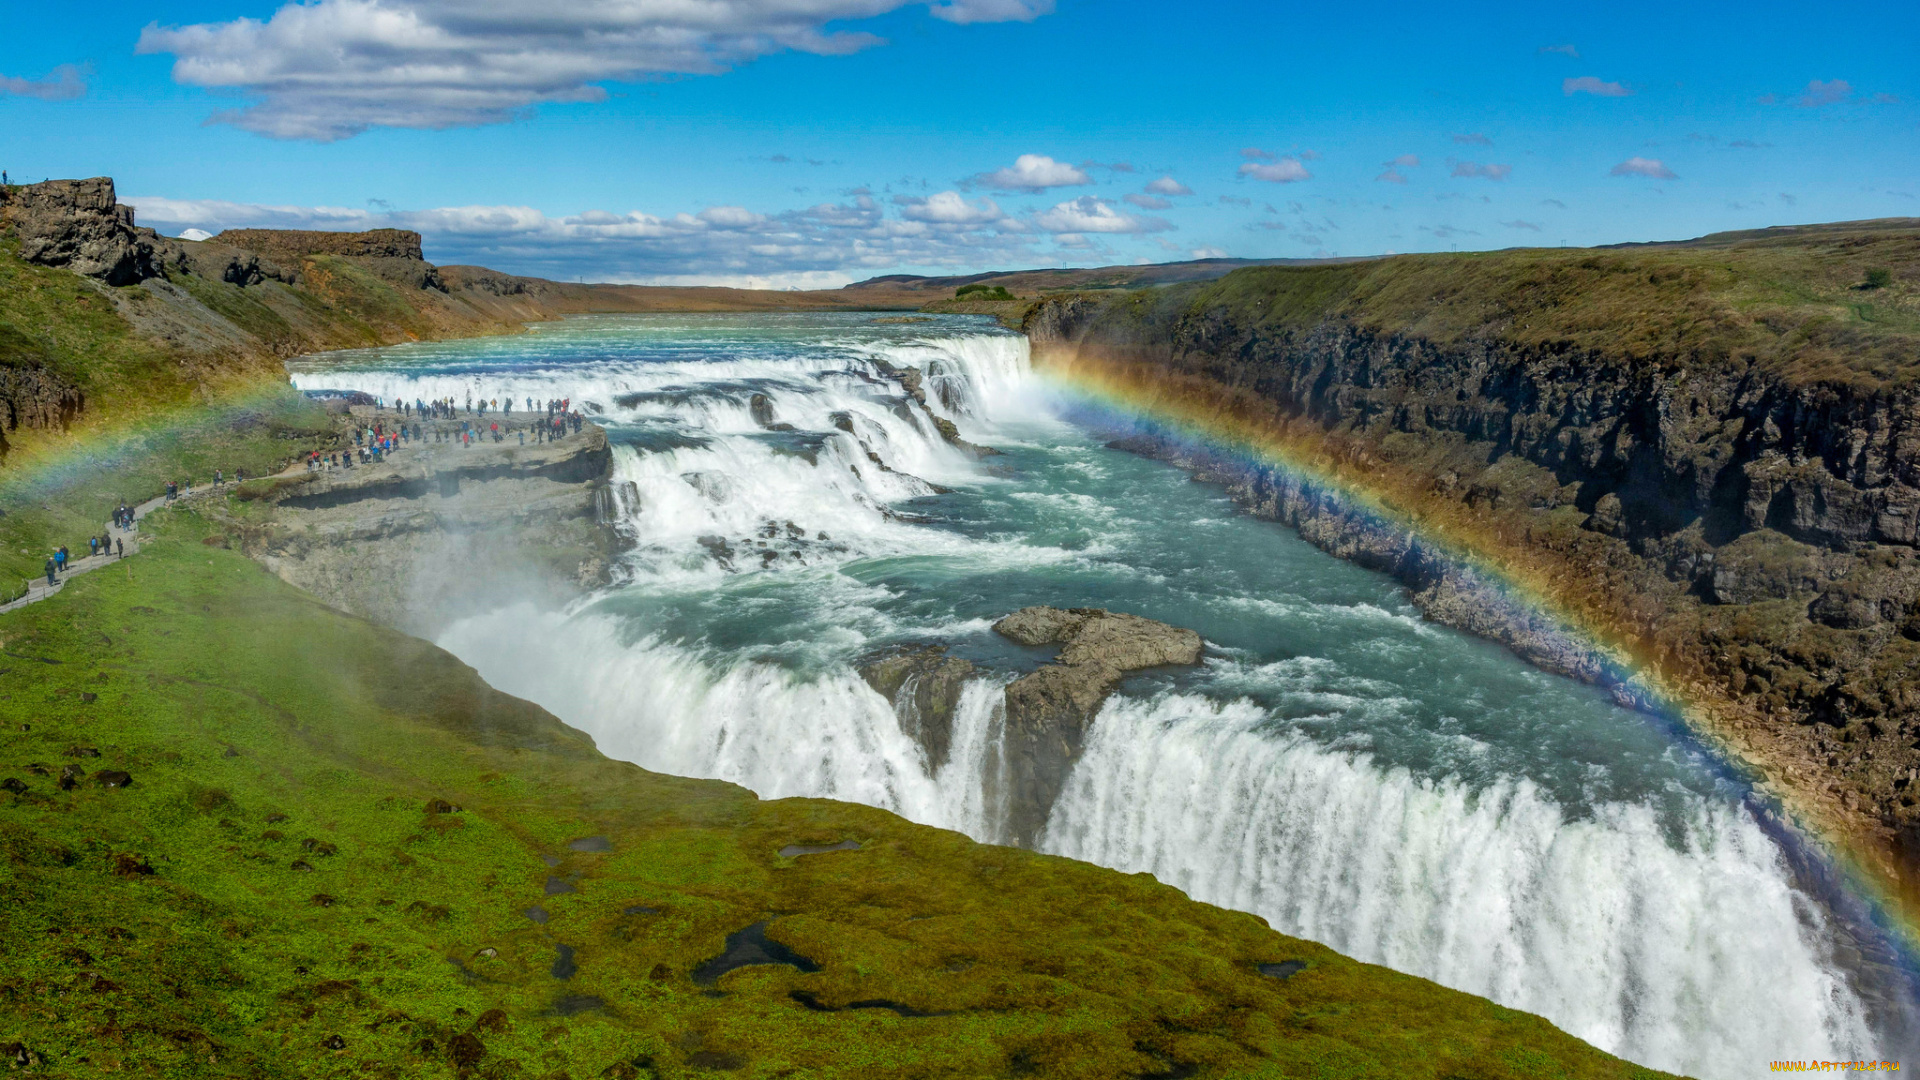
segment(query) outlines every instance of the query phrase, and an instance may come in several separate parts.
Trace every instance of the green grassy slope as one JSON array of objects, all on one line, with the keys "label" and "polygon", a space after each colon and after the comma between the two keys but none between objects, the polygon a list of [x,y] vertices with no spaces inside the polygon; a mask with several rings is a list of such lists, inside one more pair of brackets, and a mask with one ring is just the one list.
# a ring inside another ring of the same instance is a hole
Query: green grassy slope
[{"label": "green grassy slope", "polygon": [[[726,783],[670,778],[611,761],[539,708],[489,690],[472,671],[435,647],[324,609],[220,544],[201,519],[172,511],[138,560],[75,580],[59,598],[0,618],[0,1010],[0,1044],[20,1043],[35,1075],[497,1077],[860,1076],[1613,1077],[1654,1075],[1601,1054],[1538,1019],[1270,932],[1255,918],[1199,904],[1148,878],[972,841],[867,808],[806,799],[763,802]],[[702,984],[691,977],[738,930],[765,921],[768,936],[820,966],[751,965]],[[782,846],[847,841],[861,848],[783,859]],[[1291,960],[1307,965],[1286,982],[1261,975],[1255,964]],[[130,785],[102,786],[102,771],[128,772]]]},{"label": "green grassy slope", "polygon": [[[1898,227],[1833,227],[1734,237],[1702,243],[1613,249],[1526,249],[1494,252],[1413,255],[1319,267],[1262,267],[1239,270],[1214,282],[1136,294],[1130,301],[1144,317],[1172,309],[1195,314],[1217,309],[1244,326],[1301,331],[1335,319],[1372,331],[1422,337],[1440,346],[1475,341],[1602,351],[1619,358],[1665,357],[1697,362],[1752,363],[1796,381],[1829,380],[1870,384],[1911,381],[1920,371],[1920,223]],[[1890,270],[1893,283],[1887,288],[1862,289],[1868,270]]]}]

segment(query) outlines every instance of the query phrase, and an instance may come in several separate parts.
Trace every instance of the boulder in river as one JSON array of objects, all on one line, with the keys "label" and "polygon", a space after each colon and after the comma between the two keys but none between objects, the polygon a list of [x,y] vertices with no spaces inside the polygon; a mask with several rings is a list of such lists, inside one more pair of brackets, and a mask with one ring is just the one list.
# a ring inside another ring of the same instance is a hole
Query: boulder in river
[{"label": "boulder in river", "polygon": [[1040,606],[1022,609],[996,622],[995,631],[1019,644],[1031,646],[1061,645],[1054,661],[1010,683],[1005,690],[1005,741],[1010,790],[1007,829],[1013,842],[1030,847],[1035,842],[1082,747],[1089,727],[1103,702],[1129,672],[1164,665],[1197,665],[1204,645],[1197,632],[1142,617],[1095,608],[1062,609]]},{"label": "boulder in river", "polygon": [[930,772],[938,770],[948,760],[951,746],[953,716],[964,684],[975,672],[974,665],[964,659],[948,656],[944,645],[895,647],[866,657],[857,667],[866,682],[892,703],[903,732],[916,741],[925,752]]}]

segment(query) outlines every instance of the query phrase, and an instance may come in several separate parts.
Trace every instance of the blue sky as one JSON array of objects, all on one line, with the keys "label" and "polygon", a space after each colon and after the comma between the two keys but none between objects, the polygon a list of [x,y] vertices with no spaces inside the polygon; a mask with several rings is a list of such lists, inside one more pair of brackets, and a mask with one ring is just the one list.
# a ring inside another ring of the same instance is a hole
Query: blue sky
[{"label": "blue sky", "polygon": [[247,225],[420,228],[431,258],[572,279],[828,286],[877,274],[1171,260],[1206,254],[1265,257],[1623,242],[1796,222],[1920,215],[1920,5],[1831,8],[1807,4],[1411,5],[1166,4],[1076,0],[646,0],[145,0],[103,0],[78,19],[62,4],[11,10],[0,50],[0,162],[14,179],[111,174],[144,222],[171,233]]}]

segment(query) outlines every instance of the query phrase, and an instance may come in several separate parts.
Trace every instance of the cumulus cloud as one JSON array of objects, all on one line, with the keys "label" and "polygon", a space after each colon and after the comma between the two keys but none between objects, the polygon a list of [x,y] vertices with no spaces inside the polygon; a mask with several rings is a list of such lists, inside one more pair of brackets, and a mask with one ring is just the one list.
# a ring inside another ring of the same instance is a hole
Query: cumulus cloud
[{"label": "cumulus cloud", "polygon": [[1817,79],[1810,81],[1804,91],[1793,100],[1797,107],[1808,108],[1819,107],[1837,103],[1845,100],[1853,94],[1853,88],[1846,80],[1837,79],[1824,82]]},{"label": "cumulus cloud", "polygon": [[1288,183],[1308,180],[1312,175],[1297,157],[1285,156],[1271,162],[1248,161],[1242,164],[1238,171],[1240,175],[1271,183]]},{"label": "cumulus cloud", "polygon": [[1148,183],[1144,189],[1147,193],[1164,196],[1189,196],[1193,194],[1192,190],[1182,183],[1169,176],[1164,176]]},{"label": "cumulus cloud", "polygon": [[284,206],[129,196],[141,222],[173,235],[246,227],[352,230],[387,227],[421,231],[429,257],[440,263],[485,265],[511,272],[559,278],[652,283],[801,283],[883,272],[905,266],[959,267],[1033,257],[1031,228],[1004,215],[990,200],[969,201],[954,192],[898,201],[895,215],[869,194],[784,212],[763,213],[739,206],[714,206],[693,213],[587,212],[560,218],[526,206],[462,206],[409,211],[365,208]]},{"label": "cumulus cloud", "polygon": [[902,207],[901,216],[908,220],[944,224],[971,225],[984,225],[1002,222],[1006,216],[992,200],[983,198],[976,201],[969,201],[956,191],[946,191],[924,198],[896,196],[894,202]]},{"label": "cumulus cloud", "polygon": [[1230,257],[1226,250],[1216,247],[1207,246],[1191,249],[1190,254],[1193,259],[1221,259]]},{"label": "cumulus cloud", "polygon": [[1483,133],[1473,132],[1475,133],[1454,133],[1450,137],[1455,144],[1470,145],[1493,146],[1491,138]]},{"label": "cumulus cloud", "polygon": [[1102,233],[1107,234],[1139,234],[1171,230],[1174,226],[1170,222],[1158,217],[1132,215],[1115,210],[1110,202],[1093,196],[1083,196],[1073,200],[1061,203],[1035,216],[1034,223],[1042,230],[1058,234]]},{"label": "cumulus cloud", "polygon": [[1171,208],[1173,204],[1170,200],[1157,196],[1144,194],[1132,193],[1124,196],[1124,201],[1145,210],[1165,210]]},{"label": "cumulus cloud", "polygon": [[1658,179],[1678,179],[1677,175],[1665,166],[1661,160],[1634,156],[1612,167],[1609,174],[1615,176],[1640,177]]},{"label": "cumulus cloud", "polygon": [[1596,77],[1584,77],[1563,79],[1563,93],[1568,96],[1580,93],[1606,97],[1620,97],[1629,96],[1632,92],[1620,83],[1604,81]]},{"label": "cumulus cloud", "polygon": [[57,66],[47,75],[37,79],[15,77],[0,75],[0,96],[19,96],[51,101],[76,99],[85,95],[88,89],[87,79],[91,72],[89,68],[70,64]]},{"label": "cumulus cloud", "polygon": [[1083,169],[1068,163],[1057,161],[1046,155],[1024,154],[1018,157],[1013,165],[969,178],[967,184],[1002,191],[1033,193],[1052,188],[1090,184],[1091,180]]},{"label": "cumulus cloud", "polygon": [[[826,28],[835,22],[872,18],[918,0],[470,0],[313,0],[284,4],[268,18],[173,26],[149,25],[140,33],[138,53],[174,55],[173,77],[178,83],[247,96],[249,103],[211,117],[271,137],[330,141],[350,137],[373,127],[433,129],[505,122],[541,103],[599,101],[607,95],[599,84],[679,74],[716,74],[765,55],[789,50],[839,56],[882,43],[871,33]],[[955,0],[931,6],[935,16],[952,22],[1027,21],[1051,9],[1051,0]]]},{"label": "cumulus cloud", "polygon": [[1485,164],[1469,161],[1456,161],[1452,163],[1451,177],[1483,178],[1492,181],[1503,181],[1509,178],[1513,167],[1508,164],[1489,163]]},{"label": "cumulus cloud", "polygon": [[1561,54],[1578,60],[1581,56],[1573,44],[1563,44],[1561,45],[1548,45],[1539,47],[1537,51],[1540,54]]}]

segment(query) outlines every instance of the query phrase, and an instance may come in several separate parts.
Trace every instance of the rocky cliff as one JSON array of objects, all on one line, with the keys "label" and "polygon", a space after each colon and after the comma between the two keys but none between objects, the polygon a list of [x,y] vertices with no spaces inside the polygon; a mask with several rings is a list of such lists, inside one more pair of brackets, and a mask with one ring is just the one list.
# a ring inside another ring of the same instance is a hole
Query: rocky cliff
[{"label": "rocky cliff", "polygon": [[[1180,460],[1257,513],[1288,522],[1321,547],[1402,577],[1429,615],[1505,642],[1545,667],[1631,692],[1600,650],[1550,631],[1536,614],[1491,595],[1444,541],[1476,551],[1533,584],[1702,709],[1700,718],[1799,804],[1874,845],[1911,889],[1920,866],[1920,811],[1908,786],[1920,773],[1920,531],[1920,221],[1786,231],[1627,251],[1406,257],[1338,267],[1244,270],[1211,285],[1044,302],[1026,321],[1039,362],[1111,382],[1204,422],[1256,432],[1311,468],[1295,473],[1137,431],[1128,446]],[[1383,497],[1397,528],[1335,496],[1347,484]],[[1891,268],[1892,286],[1862,285],[1874,268]]]},{"label": "rocky cliff", "polygon": [[[997,829],[1005,843],[1034,847],[1103,703],[1129,673],[1162,666],[1190,666],[1199,663],[1204,643],[1197,632],[1139,616],[1102,609],[1037,606],[1018,610],[996,621],[992,629],[1010,641],[1034,649],[1056,648],[1051,657],[1008,682],[1001,691],[1004,734],[1000,748],[1004,789],[992,796],[1005,810]],[[903,732],[921,746],[931,775],[949,759],[954,714],[966,681],[983,673],[969,660],[948,655],[945,645],[915,645],[888,649],[863,659],[857,667],[865,680],[892,703]]]},{"label": "rocky cliff", "polygon": [[456,422],[419,424],[392,412],[354,405],[346,427],[408,425],[414,436],[385,461],[252,482],[241,489],[238,509],[224,518],[245,552],[290,583],[333,607],[427,637],[467,612],[498,608],[505,598],[560,604],[609,581],[621,541],[613,524],[615,497],[608,486],[613,459],[603,430],[592,424],[558,441],[521,443],[515,434],[500,442],[459,443]]}]

